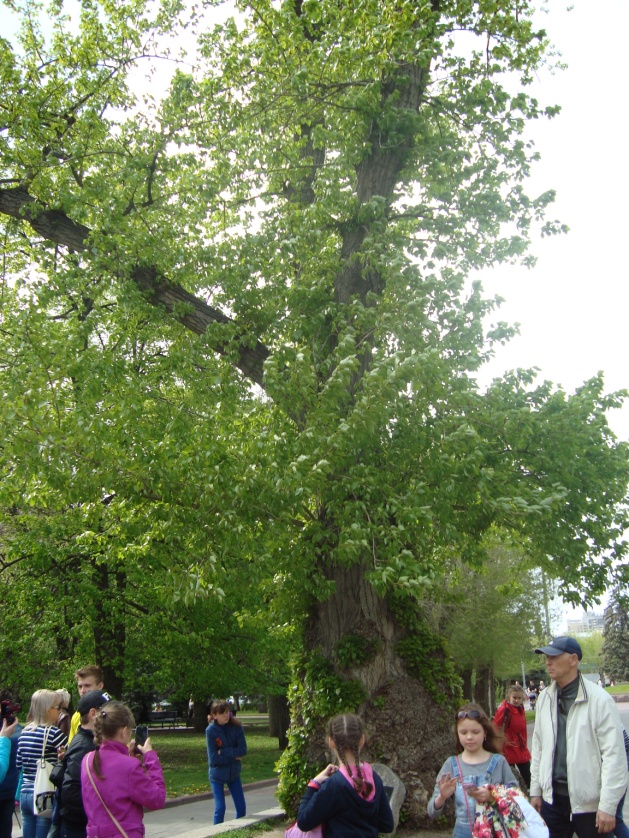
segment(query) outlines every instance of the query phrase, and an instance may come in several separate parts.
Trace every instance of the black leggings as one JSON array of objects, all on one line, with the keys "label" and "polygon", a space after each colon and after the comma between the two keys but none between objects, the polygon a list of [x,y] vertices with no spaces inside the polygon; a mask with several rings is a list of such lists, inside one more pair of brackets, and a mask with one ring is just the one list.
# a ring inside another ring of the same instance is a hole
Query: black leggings
[{"label": "black leggings", "polygon": [[528,790],[530,788],[531,778],[530,765],[530,761],[526,761],[528,762],[516,763],[516,764],[525,782]]}]

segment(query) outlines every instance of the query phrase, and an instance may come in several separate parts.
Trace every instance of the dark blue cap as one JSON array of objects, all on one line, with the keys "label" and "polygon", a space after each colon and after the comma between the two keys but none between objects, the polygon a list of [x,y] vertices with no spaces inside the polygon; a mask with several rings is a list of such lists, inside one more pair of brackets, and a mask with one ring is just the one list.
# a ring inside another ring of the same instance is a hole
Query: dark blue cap
[{"label": "dark blue cap", "polygon": [[582,657],[582,651],[579,643],[574,638],[566,636],[562,636],[553,639],[548,646],[541,647],[534,650],[536,654],[542,654],[552,656],[557,656],[564,653],[572,654],[576,654],[581,661]]}]

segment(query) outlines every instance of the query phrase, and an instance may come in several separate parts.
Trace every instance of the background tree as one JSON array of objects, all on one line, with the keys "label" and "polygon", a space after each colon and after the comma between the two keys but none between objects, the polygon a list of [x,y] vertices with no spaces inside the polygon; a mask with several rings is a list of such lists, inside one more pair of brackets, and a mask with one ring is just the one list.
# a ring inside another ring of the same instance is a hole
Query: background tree
[{"label": "background tree", "polygon": [[[511,330],[499,322],[484,330],[495,304],[465,285],[469,270],[525,256],[531,227],[541,220],[553,194],[529,197],[522,186],[535,155],[523,137],[527,120],[554,114],[527,95],[526,84],[545,62],[547,38],[532,25],[530,3],[508,10],[491,3],[301,2],[238,4],[238,16],[212,28],[182,7],[134,1],[83,5],[72,27],[56,5],[45,28],[29,3],[17,47],[5,41],[0,63],[4,93],[0,195],[7,281],[1,421],[12,430],[2,449],[3,507],[15,526],[6,530],[6,568],[20,563],[28,510],[95,511],[96,525],[72,528],[94,568],[110,631],[116,629],[113,584],[124,590],[135,572],[159,570],[194,597],[199,579],[215,594],[235,567],[248,568],[273,595],[274,616],[295,626],[300,642],[291,690],[293,726],[281,776],[283,800],[289,808],[322,752],[322,722],[338,709],[361,709],[375,749],[405,779],[410,823],[419,822],[451,732],[450,706],[459,690],[441,639],[430,626],[420,603],[439,595],[454,558],[475,566],[488,560],[483,537],[492,526],[516,533],[551,575],[562,576],[566,598],[600,594],[612,573],[623,576],[627,451],[610,433],[604,414],[622,398],[605,395],[600,376],[570,396],[519,371],[479,393],[473,374]],[[165,38],[180,28],[197,35],[190,64],[180,66],[161,100],[132,83],[143,56],[166,53]],[[121,523],[103,528],[103,514]]]},{"label": "background tree", "polygon": [[629,681],[629,613],[626,595],[623,588],[615,588],[610,595],[609,603],[604,613],[604,620],[602,658],[605,675],[617,682],[624,681]]},{"label": "background tree", "polygon": [[488,563],[480,568],[459,564],[454,567],[448,591],[434,608],[433,617],[447,641],[454,663],[463,683],[463,699],[479,702],[491,716],[497,704],[496,688],[499,681],[519,672],[520,681],[522,662],[527,670],[536,662],[532,649],[545,634],[543,630],[544,594],[539,570],[532,569],[525,547],[501,538],[497,532],[488,536]]}]

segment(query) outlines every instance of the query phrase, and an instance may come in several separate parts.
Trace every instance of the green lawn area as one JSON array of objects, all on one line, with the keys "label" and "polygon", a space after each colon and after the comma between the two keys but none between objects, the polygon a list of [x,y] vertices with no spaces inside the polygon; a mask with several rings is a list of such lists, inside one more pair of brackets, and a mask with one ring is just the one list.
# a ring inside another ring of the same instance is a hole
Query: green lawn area
[{"label": "green lawn area", "polygon": [[629,683],[620,683],[622,684],[617,684],[612,687],[606,687],[607,692],[614,694],[624,694],[629,693]]},{"label": "green lawn area", "polygon": [[[181,733],[156,734],[152,738],[152,744],[159,756],[164,772],[168,798],[209,791],[208,767],[205,734]],[[245,725],[245,734],[248,751],[242,762],[242,782],[247,783],[277,777],[274,767],[280,755],[277,738],[268,736],[268,724]]]}]

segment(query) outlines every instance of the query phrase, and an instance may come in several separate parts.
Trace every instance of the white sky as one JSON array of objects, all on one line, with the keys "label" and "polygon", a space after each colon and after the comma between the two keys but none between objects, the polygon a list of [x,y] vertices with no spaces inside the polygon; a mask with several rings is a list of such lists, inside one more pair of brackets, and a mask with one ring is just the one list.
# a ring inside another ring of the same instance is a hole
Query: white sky
[{"label": "white sky", "polygon": [[[535,241],[532,250],[539,258],[535,269],[507,268],[480,273],[485,291],[505,298],[498,319],[521,323],[521,335],[497,351],[497,357],[483,374],[483,382],[513,367],[540,367],[540,380],[549,379],[570,392],[600,370],[604,371],[607,391],[629,388],[629,370],[627,366],[627,318],[629,314],[629,273],[624,249],[628,238],[629,158],[626,115],[629,56],[626,39],[629,28],[629,2],[625,0],[577,0],[570,11],[562,0],[549,0],[550,12],[537,17],[569,67],[561,73],[540,75],[535,94],[542,104],[561,104],[561,115],[528,127],[543,160],[536,164],[528,192],[536,195],[549,188],[557,189],[557,199],[549,214],[570,226],[569,234]],[[629,405],[609,415],[610,426],[621,439],[629,439]]]}]

